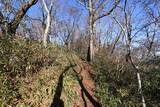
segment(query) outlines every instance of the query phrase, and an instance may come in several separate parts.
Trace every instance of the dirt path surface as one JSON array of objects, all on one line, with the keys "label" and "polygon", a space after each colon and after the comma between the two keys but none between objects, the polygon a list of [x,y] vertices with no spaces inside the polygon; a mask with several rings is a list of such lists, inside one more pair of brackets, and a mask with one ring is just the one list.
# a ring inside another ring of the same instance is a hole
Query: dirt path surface
[{"label": "dirt path surface", "polygon": [[77,99],[75,99],[74,103],[74,107],[101,107],[99,103],[98,104],[98,100],[95,96],[94,89],[96,87],[94,82],[91,76],[96,75],[96,72],[92,69],[90,65],[83,61],[77,61],[76,64],[77,66],[73,68],[73,71],[76,72],[77,76],[80,86],[77,90],[77,93],[78,91],[80,97]]},{"label": "dirt path surface", "polygon": [[[96,73],[88,63],[80,60],[77,61],[69,61],[73,63],[71,65],[71,63],[59,72],[58,72],[53,72],[53,70],[57,70],[57,71],[61,68],[60,67],[50,68],[50,70],[45,69],[29,78],[23,78],[20,80],[24,82],[24,86],[20,88],[19,91],[23,95],[22,98],[24,99],[17,101],[19,102],[17,106],[18,107],[26,106],[24,105],[27,104],[33,105],[36,107],[101,107],[99,103],[98,104],[98,100],[95,96],[94,88],[96,88],[95,83],[91,76],[96,76]],[[68,104],[69,100],[71,103],[71,105]],[[73,98],[74,99],[69,99],[69,98]],[[73,75],[75,76],[70,76]]]}]

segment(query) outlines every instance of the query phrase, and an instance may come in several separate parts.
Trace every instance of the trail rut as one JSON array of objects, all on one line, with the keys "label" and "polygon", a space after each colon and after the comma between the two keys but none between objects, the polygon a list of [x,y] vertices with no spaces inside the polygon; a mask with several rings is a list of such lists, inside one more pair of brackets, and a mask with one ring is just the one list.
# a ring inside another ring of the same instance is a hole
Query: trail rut
[{"label": "trail rut", "polygon": [[80,86],[77,90],[80,96],[80,98],[76,99],[75,98],[74,105],[73,107],[101,107],[99,103],[98,104],[98,100],[95,96],[94,88],[96,87],[95,84],[94,79],[93,81],[92,76],[96,75],[96,73],[91,67],[89,64],[83,61],[77,61],[76,63],[77,67],[73,68],[73,70],[77,75],[77,76]]}]

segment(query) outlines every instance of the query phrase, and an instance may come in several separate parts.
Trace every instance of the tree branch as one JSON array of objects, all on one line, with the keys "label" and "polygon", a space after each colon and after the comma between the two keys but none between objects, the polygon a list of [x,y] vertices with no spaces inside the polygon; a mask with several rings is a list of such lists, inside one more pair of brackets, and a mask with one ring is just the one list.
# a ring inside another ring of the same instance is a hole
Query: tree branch
[{"label": "tree branch", "polygon": [[156,23],[160,23],[160,20],[156,20],[156,21],[151,22],[147,24],[142,27],[137,31],[134,33],[133,37],[134,37],[141,31],[145,28],[151,25],[152,24]]},{"label": "tree branch", "polygon": [[49,12],[49,10],[45,1],[46,0],[42,0],[42,1],[44,5],[44,7],[47,12],[48,14]]},{"label": "tree branch", "polygon": [[112,15],[112,17],[115,21],[121,28],[124,33],[125,37],[126,35],[125,31],[126,31],[122,24],[114,17]]},{"label": "tree branch", "polygon": [[21,6],[21,7],[14,18],[9,24],[9,26],[12,27],[10,28],[14,30],[17,29],[18,26],[23,17],[31,6],[36,4],[38,1],[39,0],[31,0],[29,1],[25,4]]},{"label": "tree branch", "polygon": [[49,12],[50,12],[50,15],[53,8],[54,0],[51,1]]},{"label": "tree branch", "polygon": [[107,12],[95,18],[94,21],[95,23],[95,21],[104,17],[110,15],[120,2],[120,0],[117,1],[119,2],[115,2],[114,6]]},{"label": "tree branch", "polygon": [[[76,0],[79,4],[83,6],[88,10],[87,5],[86,7],[86,3],[82,3],[80,0]],[[84,0],[84,2],[85,2],[85,1]]]}]

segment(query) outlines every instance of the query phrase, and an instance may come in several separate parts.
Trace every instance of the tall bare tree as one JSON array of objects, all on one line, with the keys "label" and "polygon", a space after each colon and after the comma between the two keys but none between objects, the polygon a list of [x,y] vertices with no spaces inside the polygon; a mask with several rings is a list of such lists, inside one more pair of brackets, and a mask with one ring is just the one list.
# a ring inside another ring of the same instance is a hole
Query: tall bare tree
[{"label": "tall bare tree", "polygon": [[[144,96],[142,92],[142,88],[140,74],[138,67],[135,65],[132,59],[131,52],[131,47],[133,39],[133,38],[137,33],[136,32],[133,37],[133,33],[133,29],[134,31],[133,24],[133,19],[136,17],[133,17],[133,13],[135,9],[135,6],[132,7],[134,8],[128,6],[128,4],[130,3],[128,2],[130,1],[126,0],[124,2],[124,7],[120,7],[122,10],[124,14],[124,20],[123,24],[114,17],[113,18],[121,28],[124,34],[126,45],[126,51],[127,49],[126,56],[126,61],[130,63],[132,66],[134,71],[136,71],[137,75],[139,89],[139,93],[140,93],[142,99],[142,103],[143,107],[146,107],[145,100]],[[144,25],[141,29],[140,27],[140,31],[144,28]],[[138,33],[139,31],[139,30],[137,31]],[[127,5],[128,7],[127,9]]]},{"label": "tall bare tree", "polygon": [[89,42],[87,58],[88,61],[92,62],[94,58],[94,48],[93,41],[96,31],[96,22],[102,18],[106,16],[110,15],[117,6],[119,4],[120,0],[115,0],[111,9],[110,7],[110,10],[106,11],[108,2],[108,0],[77,0],[79,4],[83,5],[87,10],[89,14]]}]

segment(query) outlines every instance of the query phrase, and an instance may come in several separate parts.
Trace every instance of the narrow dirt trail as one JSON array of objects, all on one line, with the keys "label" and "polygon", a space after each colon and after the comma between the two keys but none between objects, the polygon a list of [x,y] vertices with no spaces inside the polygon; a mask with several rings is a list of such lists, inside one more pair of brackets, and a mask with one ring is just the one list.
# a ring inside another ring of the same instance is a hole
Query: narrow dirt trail
[{"label": "narrow dirt trail", "polygon": [[77,76],[80,86],[77,90],[77,93],[78,91],[80,97],[77,99],[75,99],[74,103],[74,107],[101,107],[99,103],[98,104],[98,100],[95,96],[94,90],[95,86],[96,88],[95,83],[92,78],[91,75],[96,75],[96,72],[92,69],[90,65],[83,61],[77,61],[76,63],[77,67],[73,68],[73,71],[76,72]]}]

